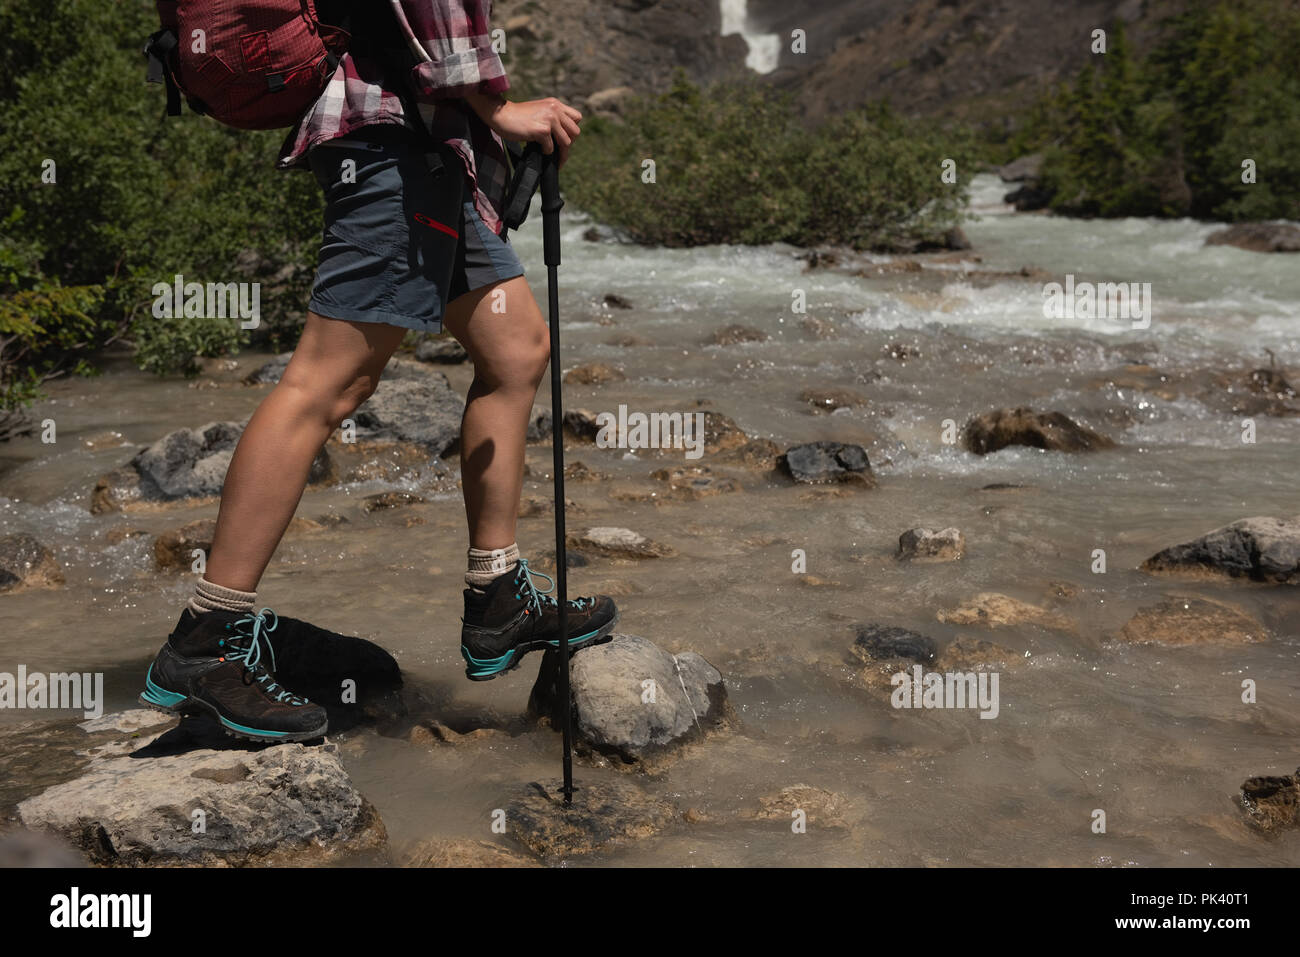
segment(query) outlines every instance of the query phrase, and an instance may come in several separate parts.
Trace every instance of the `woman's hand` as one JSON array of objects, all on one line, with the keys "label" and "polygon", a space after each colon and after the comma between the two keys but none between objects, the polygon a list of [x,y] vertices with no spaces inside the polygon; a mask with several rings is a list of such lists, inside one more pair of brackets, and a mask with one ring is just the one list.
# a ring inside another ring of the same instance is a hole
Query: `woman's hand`
[{"label": "woman's hand", "polygon": [[553,97],[530,101],[512,102],[500,97],[474,93],[466,96],[467,101],[486,124],[504,139],[539,143],[544,153],[548,155],[558,150],[557,169],[565,164],[571,145],[580,133],[579,124],[583,115],[578,110]]}]

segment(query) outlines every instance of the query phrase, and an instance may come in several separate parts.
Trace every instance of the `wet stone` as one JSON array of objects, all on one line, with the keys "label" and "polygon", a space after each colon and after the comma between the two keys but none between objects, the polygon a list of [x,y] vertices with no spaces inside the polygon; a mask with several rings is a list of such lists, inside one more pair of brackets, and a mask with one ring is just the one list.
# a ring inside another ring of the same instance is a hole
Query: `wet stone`
[{"label": "wet stone", "polygon": [[1192,541],[1164,549],[1143,562],[1142,569],[1149,572],[1205,574],[1280,584],[1300,581],[1300,515],[1286,519],[1267,517],[1246,518],[1214,530]]},{"label": "wet stone", "polygon": [[41,588],[58,587],[64,583],[64,575],[52,551],[29,533],[17,533],[0,538],[0,592],[24,588]]},{"label": "wet stone", "polygon": [[999,409],[976,416],[967,423],[962,432],[962,441],[965,448],[978,455],[988,454],[1009,446],[1025,446],[1050,451],[1081,452],[1114,447],[1114,442],[1107,437],[1074,421],[1061,412],[1036,413],[1031,408],[1019,407],[1014,409]]},{"label": "wet stone", "polygon": [[613,848],[657,835],[677,819],[678,813],[674,805],[626,782],[603,782],[579,780],[570,806],[565,806],[556,782],[530,784],[505,808],[508,834],[543,860],[582,855]]},{"label": "wet stone", "polygon": [[1253,777],[1241,784],[1242,804],[1250,821],[1262,830],[1271,831],[1284,828],[1300,826],[1300,767],[1294,775]]},{"label": "wet stone", "polygon": [[851,649],[854,655],[864,662],[880,660],[906,659],[913,662],[928,663],[934,659],[937,652],[937,646],[934,640],[924,635],[903,628],[876,624],[858,625],[856,639]]},{"label": "wet stone", "polygon": [[939,563],[960,560],[965,554],[965,540],[962,532],[953,526],[937,532],[927,528],[914,528],[902,534],[899,539],[897,558],[915,563]]},{"label": "wet stone", "polygon": [[827,441],[820,441],[793,447],[778,459],[778,466],[798,483],[850,483],[871,487],[876,484],[865,449],[858,445]]}]

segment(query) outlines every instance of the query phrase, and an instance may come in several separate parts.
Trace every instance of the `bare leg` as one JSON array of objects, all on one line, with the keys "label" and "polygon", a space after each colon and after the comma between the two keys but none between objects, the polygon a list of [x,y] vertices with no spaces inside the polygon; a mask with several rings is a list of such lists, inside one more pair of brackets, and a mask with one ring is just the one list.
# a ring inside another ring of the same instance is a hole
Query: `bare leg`
[{"label": "bare leg", "polygon": [[309,311],[303,333],[281,380],[257,408],[240,439],[226,476],[212,548],[205,575],[212,583],[244,591],[254,591],[294,513],[305,488],[312,461],[335,428],[373,393],[385,366],[407,331],[391,325],[327,319]]},{"label": "bare leg", "polygon": [[461,443],[462,484],[471,546],[482,549],[504,548],[515,542],[529,414],[549,361],[549,329],[525,278],[521,276],[470,292],[451,302],[443,324],[465,348],[475,365],[475,377],[470,388],[462,424]]}]

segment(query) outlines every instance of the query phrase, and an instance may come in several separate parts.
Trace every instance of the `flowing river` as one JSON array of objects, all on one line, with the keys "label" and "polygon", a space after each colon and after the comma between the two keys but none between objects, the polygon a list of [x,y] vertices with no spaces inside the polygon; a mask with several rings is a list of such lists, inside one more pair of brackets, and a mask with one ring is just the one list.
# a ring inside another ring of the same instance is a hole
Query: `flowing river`
[{"label": "flowing river", "polygon": [[[621,525],[676,548],[676,557],[622,564],[599,560],[570,572],[570,594],[616,594],[624,632],[646,636],[671,652],[698,651],[723,673],[739,727],[699,743],[641,786],[699,811],[699,823],[581,862],[617,864],[793,864],[1300,865],[1300,832],[1267,839],[1245,825],[1237,790],[1250,775],[1290,773],[1300,761],[1300,598],[1294,587],[1158,578],[1137,569],[1150,554],[1244,516],[1295,516],[1300,417],[1253,416],[1253,443],[1224,397],[1224,382],[1276,361],[1300,364],[1300,275],[1295,258],[1202,244],[1214,226],[1187,221],[1080,221],[1014,212],[1000,202],[1006,186],[980,175],[972,192],[971,251],[923,256],[920,270],[888,257],[848,257],[812,269],[792,247],[660,249],[583,238],[593,223],[566,206],[560,274],[565,367],[597,361],[622,369],[626,381],[565,388],[566,408],[713,409],[783,448],[826,438],[865,446],[880,486],[840,496],[813,495],[773,476],[742,475],[742,490],[695,501],[631,501],[610,496],[613,488],[650,488],[661,458],[575,444],[566,454],[614,478],[569,486],[571,527]],[[458,649],[465,531],[457,492],[425,492],[424,522],[407,527],[400,511],[363,514],[361,497],[398,486],[377,481],[308,491],[299,514],[343,513],[350,523],[284,541],[258,596],[281,613],[377,641],[394,653],[428,713],[456,726],[506,729],[486,747],[421,747],[359,727],[339,738],[347,770],[381,813],[394,846],[433,836],[489,838],[490,814],[519,783],[558,776],[559,736],[521,721],[539,655],[505,679],[468,683]],[[247,416],[265,392],[238,381],[268,357],[247,354],[194,382],[153,378],[115,360],[100,377],[53,383],[36,416],[57,421],[57,443],[26,437],[0,447],[0,535],[29,530],[59,555],[67,585],[0,595],[0,671],[105,671],[108,711],[132,707],[144,672],[193,585],[191,576],[154,571],[149,535],[109,544],[108,530],[125,524],[156,533],[216,512],[211,505],[96,517],[87,508],[94,480],[173,428]],[[1001,674],[999,712],[898,710],[854,680],[861,667],[849,653],[859,622],[903,626],[945,643],[960,636],[990,640],[1013,652],[1018,666]],[[1115,439],[1116,449],[1077,455],[1013,447],[982,458],[944,441],[944,422],[1018,404],[1062,412]],[[1115,637],[1134,612],[1180,594],[1230,602],[1265,625],[1271,637],[1251,644],[1133,645]],[[1150,322],[1043,317],[1043,282],[1075,280],[1150,283]],[[936,615],[990,590],[1052,609],[1067,626],[984,629],[940,622]],[[793,835],[788,822],[753,819],[760,798],[800,783],[842,795],[842,824]],[[952,564],[908,565],[893,558],[900,533],[916,526],[962,529],[968,554]],[[546,301],[538,211],[515,241],[540,301]],[[854,390],[867,404],[818,415],[799,397],[804,389]],[[522,518],[519,541],[526,557],[552,545],[552,518]],[[536,445],[524,495],[548,497],[549,446]],[[714,331],[735,322],[766,332],[766,341],[708,345]],[[447,375],[463,392],[472,369],[451,365]],[[578,764],[578,781],[620,773]],[[791,572],[796,548],[807,554],[807,576]],[[1258,701],[1242,703],[1242,680],[1256,681]],[[806,293],[807,316],[791,311],[795,290]],[[1106,552],[1106,573],[1093,572],[1095,549]],[[1093,833],[1097,809],[1106,812],[1106,834]],[[602,305],[612,292],[631,308]],[[32,718],[0,711],[0,723]]]}]

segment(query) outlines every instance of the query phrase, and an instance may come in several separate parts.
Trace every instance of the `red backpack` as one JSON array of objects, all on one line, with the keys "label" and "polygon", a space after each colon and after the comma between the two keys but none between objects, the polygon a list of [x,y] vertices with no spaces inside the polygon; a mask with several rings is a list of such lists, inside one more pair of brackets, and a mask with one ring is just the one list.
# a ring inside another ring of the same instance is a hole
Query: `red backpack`
[{"label": "red backpack", "polygon": [[163,29],[151,35],[143,53],[149,58],[148,80],[166,84],[168,115],[180,115],[182,93],[193,110],[239,129],[273,129],[292,126],[319,97],[349,44],[350,34],[343,26],[323,23],[317,13],[317,0],[155,0]]}]

